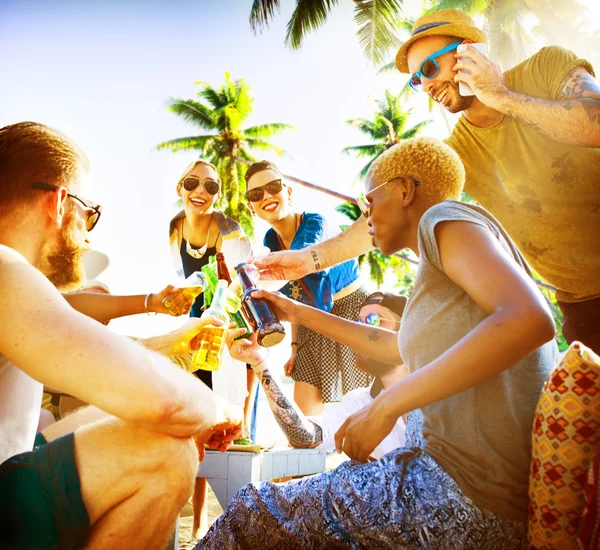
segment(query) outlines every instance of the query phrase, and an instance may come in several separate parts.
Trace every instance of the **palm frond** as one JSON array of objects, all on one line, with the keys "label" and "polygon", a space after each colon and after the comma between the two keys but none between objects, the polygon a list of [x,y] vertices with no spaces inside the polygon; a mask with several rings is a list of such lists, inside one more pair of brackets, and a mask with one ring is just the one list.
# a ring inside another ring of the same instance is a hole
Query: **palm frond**
[{"label": "palm frond", "polygon": [[255,35],[258,32],[269,26],[269,22],[273,19],[276,11],[280,12],[280,0],[254,0],[252,5],[249,19],[251,28]]},{"label": "palm frond", "polygon": [[375,64],[381,63],[392,48],[397,45],[398,14],[400,13],[402,1],[397,0],[355,0],[355,14],[354,19],[358,27],[357,35],[365,56],[370,61]]},{"label": "palm frond", "polygon": [[379,68],[376,74],[378,75],[393,72],[397,70],[397,69],[395,61],[393,61],[386,64]]},{"label": "palm frond", "polygon": [[240,113],[241,120],[243,120],[249,116],[252,111],[254,100],[250,93],[250,88],[243,78],[234,82],[233,90],[235,94],[235,110]]},{"label": "palm frond", "polygon": [[336,212],[344,215],[349,218],[353,222],[359,219],[363,215],[358,205],[348,201],[339,205],[335,208]]},{"label": "palm frond", "polygon": [[438,11],[448,9],[456,9],[464,12],[470,15],[474,15],[482,12],[492,4],[496,3],[496,0],[438,0],[433,3],[428,11]]},{"label": "palm frond", "polygon": [[372,253],[368,253],[366,260],[367,260],[369,267],[370,276],[372,280],[376,283],[378,288],[383,284],[384,280],[384,274],[385,264],[382,269],[382,266]]},{"label": "palm frond", "polygon": [[215,89],[208,85],[201,88],[197,93],[198,97],[205,100],[213,109],[223,108],[227,103],[225,102],[223,97],[220,91]]},{"label": "palm frond", "polygon": [[257,161],[257,159],[250,154],[244,147],[240,147],[239,149],[238,147],[236,158],[243,164],[248,164],[248,165]]},{"label": "palm frond", "polygon": [[410,139],[418,135],[422,130],[422,129],[433,121],[432,119],[428,119],[420,122],[416,124],[398,136],[398,140]]},{"label": "palm frond", "polygon": [[346,121],[346,123],[352,126],[361,132],[367,135],[373,139],[377,139],[375,125],[372,121],[360,118],[358,119],[351,119]]},{"label": "palm frond", "polygon": [[362,180],[366,178],[368,172],[371,165],[376,159],[379,155],[376,155],[378,156],[373,158],[362,168],[357,177],[357,179]]},{"label": "palm frond", "polygon": [[350,154],[354,154],[358,158],[375,156],[379,156],[383,152],[385,151],[387,147],[384,143],[377,143],[375,144],[370,144],[354,146],[350,146],[343,149],[341,153]]},{"label": "palm frond", "polygon": [[288,47],[295,50],[300,48],[305,37],[308,33],[314,31],[324,24],[332,8],[337,4],[338,0],[297,0],[297,5],[288,23],[285,44]]},{"label": "palm frond", "polygon": [[206,148],[211,146],[215,140],[216,136],[209,135],[207,136],[193,136],[175,139],[159,143],[154,149],[159,150],[169,149],[173,152],[183,150],[196,149],[204,152]]},{"label": "palm frond", "polygon": [[193,123],[195,125],[208,130],[215,129],[215,121],[211,110],[203,104],[191,99],[186,99],[170,98],[168,101],[168,110],[183,118],[187,122]]},{"label": "palm frond", "polygon": [[295,127],[287,124],[279,123],[268,123],[247,128],[241,132],[245,137],[252,138],[256,138],[260,139],[269,138],[274,136],[285,130],[296,130]]},{"label": "palm frond", "polygon": [[279,156],[290,156],[285,150],[274,145],[268,142],[261,139],[247,138],[246,143],[249,148],[258,150],[263,151],[273,152]]}]

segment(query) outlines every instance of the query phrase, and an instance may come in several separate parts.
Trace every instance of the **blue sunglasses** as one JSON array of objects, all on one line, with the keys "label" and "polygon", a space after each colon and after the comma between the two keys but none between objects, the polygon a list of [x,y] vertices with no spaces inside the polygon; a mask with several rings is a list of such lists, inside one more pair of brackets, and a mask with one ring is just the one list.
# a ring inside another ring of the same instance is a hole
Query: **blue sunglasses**
[{"label": "blue sunglasses", "polygon": [[412,89],[418,92],[423,91],[421,77],[425,77],[429,79],[434,78],[439,73],[440,69],[436,59],[440,56],[457,48],[463,41],[457,41],[434,53],[428,57],[422,62],[418,71],[412,75],[409,81],[409,84]]}]

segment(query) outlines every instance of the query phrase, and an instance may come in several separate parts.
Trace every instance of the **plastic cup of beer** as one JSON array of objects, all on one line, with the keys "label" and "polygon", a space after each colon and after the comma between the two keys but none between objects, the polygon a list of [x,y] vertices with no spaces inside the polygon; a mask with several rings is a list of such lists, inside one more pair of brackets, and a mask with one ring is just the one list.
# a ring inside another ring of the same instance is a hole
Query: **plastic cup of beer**
[{"label": "plastic cup of beer", "polygon": [[178,316],[186,312],[189,308],[190,302],[203,292],[206,286],[204,274],[200,271],[196,271],[186,278],[182,283],[178,284],[178,291],[162,300],[171,315]]}]

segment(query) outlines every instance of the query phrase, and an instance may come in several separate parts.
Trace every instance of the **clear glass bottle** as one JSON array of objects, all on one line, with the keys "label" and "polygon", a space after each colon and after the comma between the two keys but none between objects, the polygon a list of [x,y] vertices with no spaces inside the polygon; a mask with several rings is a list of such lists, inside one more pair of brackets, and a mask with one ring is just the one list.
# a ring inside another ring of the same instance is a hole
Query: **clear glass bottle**
[{"label": "clear glass bottle", "polygon": [[219,369],[222,362],[226,336],[230,320],[229,315],[225,308],[226,299],[227,281],[223,280],[219,280],[217,284],[211,305],[202,316],[211,315],[224,322],[222,326],[207,325],[200,332],[196,339],[197,347],[192,356],[192,363],[196,369],[200,369],[210,371],[214,371]]},{"label": "clear glass bottle", "polygon": [[201,271],[196,271],[186,278],[179,286],[179,290],[174,294],[163,299],[162,302],[172,315],[176,316],[180,315],[188,308],[189,302],[189,298],[195,299],[198,295],[202,293],[206,286],[206,283],[204,275]]},{"label": "clear glass bottle", "polygon": [[[206,289],[204,295],[204,300],[205,310],[209,308],[212,302],[217,283],[217,281],[223,279],[231,283],[231,279],[222,254],[218,252],[217,257],[211,256],[209,263],[202,268],[206,281]],[[225,310],[229,313],[231,321],[235,323],[237,328],[244,328],[246,332],[236,338],[236,340],[242,338],[248,338],[252,333],[251,329],[249,324],[240,310],[241,306],[241,298],[234,293],[228,290],[226,294]],[[216,274],[226,269],[228,275],[227,279]],[[221,254],[220,260],[221,266],[219,269],[219,254]],[[230,288],[234,283],[229,285]]]}]

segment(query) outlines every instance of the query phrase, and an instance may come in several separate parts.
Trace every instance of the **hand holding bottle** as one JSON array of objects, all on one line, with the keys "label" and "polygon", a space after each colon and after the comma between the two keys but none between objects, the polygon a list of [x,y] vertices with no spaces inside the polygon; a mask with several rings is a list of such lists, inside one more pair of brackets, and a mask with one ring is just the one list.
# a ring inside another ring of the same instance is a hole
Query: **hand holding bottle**
[{"label": "hand holding bottle", "polygon": [[215,322],[205,326],[201,331],[196,339],[198,346],[195,350],[192,359],[192,364],[199,369],[213,371],[218,369],[221,365],[226,336],[229,326],[229,317],[225,308],[227,284],[227,280],[219,280],[215,292],[211,306],[203,313],[202,318],[210,315],[221,322],[217,325]]},{"label": "hand holding bottle", "polygon": [[[202,272],[197,271],[193,273],[183,281],[178,288],[170,285],[159,294],[160,302],[167,311],[160,311],[174,316],[178,316],[189,312],[197,296],[202,293],[206,285],[205,279]],[[168,293],[164,294],[167,289],[169,289]]]}]

